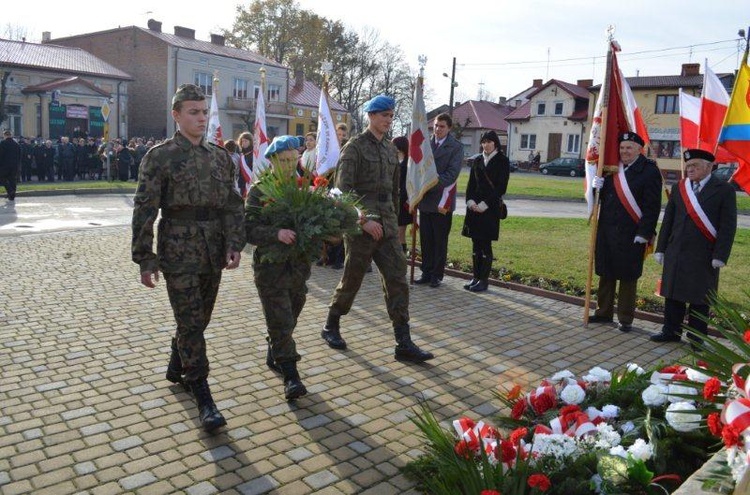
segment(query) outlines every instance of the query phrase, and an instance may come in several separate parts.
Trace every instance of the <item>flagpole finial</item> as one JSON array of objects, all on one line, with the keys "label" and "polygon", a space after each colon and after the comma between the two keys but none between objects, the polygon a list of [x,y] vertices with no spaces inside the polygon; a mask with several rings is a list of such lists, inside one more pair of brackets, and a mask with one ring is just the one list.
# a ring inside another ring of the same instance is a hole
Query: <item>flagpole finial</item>
[{"label": "flagpole finial", "polygon": [[214,83],[218,83],[219,82],[218,73],[219,73],[218,69],[215,69],[213,72],[213,81]]},{"label": "flagpole finial", "polygon": [[418,57],[418,61],[420,69],[420,77],[424,77],[424,69],[427,62],[427,56],[423,55],[419,55]]},{"label": "flagpole finial", "polygon": [[609,24],[605,32],[607,36],[607,41],[610,42],[614,40],[614,35],[616,28],[614,24]]},{"label": "flagpole finial", "polygon": [[321,71],[323,75],[323,78],[324,86],[327,86],[328,80],[333,68],[333,64],[329,61],[323,61],[321,64]]}]

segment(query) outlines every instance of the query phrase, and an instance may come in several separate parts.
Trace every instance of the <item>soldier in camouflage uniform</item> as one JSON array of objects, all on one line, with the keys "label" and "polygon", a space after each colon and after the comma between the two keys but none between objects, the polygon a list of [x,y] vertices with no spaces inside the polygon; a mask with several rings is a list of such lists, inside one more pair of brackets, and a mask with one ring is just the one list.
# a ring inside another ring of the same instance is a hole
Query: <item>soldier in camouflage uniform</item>
[{"label": "soldier in camouflage uniform", "polygon": [[[286,400],[293,400],[305,395],[307,391],[300,378],[297,369],[297,363],[301,358],[296,349],[293,332],[306,300],[307,289],[306,282],[310,276],[310,259],[290,259],[283,263],[261,262],[261,258],[271,245],[279,242],[290,245],[296,241],[296,231],[289,229],[280,229],[274,226],[264,224],[260,218],[260,209],[266,200],[255,183],[250,187],[245,210],[245,225],[247,241],[257,246],[253,256],[254,279],[262,305],[267,326],[268,340],[267,364],[272,370],[283,374],[285,396]],[[284,171],[290,175],[294,175],[299,156],[297,149],[299,145],[295,136],[280,136],[275,138],[265,154],[267,158],[275,157],[273,167],[282,167]],[[265,176],[260,180],[274,180],[274,176]]]},{"label": "soldier in camouflage uniform", "polygon": [[[150,149],[142,160],[137,191],[134,199],[132,251],[132,260],[140,265],[141,283],[151,289],[163,271],[177,326],[166,378],[174,383],[183,382],[194,394],[200,410],[199,418],[204,429],[209,432],[227,423],[213,402],[207,381],[209,366],[203,334],[210,320],[221,278],[222,268],[233,269],[239,265],[241,253],[245,243],[242,225],[242,199],[236,186],[237,171],[227,151],[204,140],[208,111],[204,94],[196,85],[181,85],[172,100],[172,116],[180,128],[172,138]],[[153,251],[153,224],[161,208],[161,219],[158,226],[157,255]]]},{"label": "soldier in camouflage uniform", "polygon": [[345,192],[353,192],[359,196],[366,213],[361,222],[362,236],[345,236],[345,261],[344,272],[331,301],[327,321],[321,335],[330,347],[336,349],[346,349],[346,344],[340,333],[340,317],[349,312],[370,262],[374,260],[380,272],[387,310],[393,325],[396,341],[395,356],[398,360],[422,362],[434,357],[431,353],[423,351],[411,341],[409,322],[409,290],[406,278],[406,259],[398,239],[397,212],[399,208],[399,166],[396,147],[385,137],[391,126],[394,113],[395,99],[384,95],[379,95],[367,102],[364,107],[370,123],[365,131],[349,141],[342,151],[336,177],[336,187]]}]

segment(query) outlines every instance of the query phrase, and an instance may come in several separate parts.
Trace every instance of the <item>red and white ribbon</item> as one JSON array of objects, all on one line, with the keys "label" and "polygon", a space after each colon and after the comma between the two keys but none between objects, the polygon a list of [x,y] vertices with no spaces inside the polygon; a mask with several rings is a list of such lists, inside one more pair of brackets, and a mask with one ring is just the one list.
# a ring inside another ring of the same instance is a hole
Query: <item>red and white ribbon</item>
[{"label": "red and white ribbon", "polygon": [[732,426],[739,434],[743,434],[746,430],[750,429],[750,399],[746,398],[741,398],[728,402],[724,407],[721,414],[721,419],[724,424]]},{"label": "red and white ribbon", "polygon": [[679,182],[679,191],[687,210],[688,214],[703,235],[712,243],[716,242],[717,233],[716,229],[711,222],[702,208],[693,190],[689,185],[690,180],[687,178]]},{"label": "red and white ribbon", "polygon": [[625,173],[625,167],[621,165],[617,174],[613,175],[615,189],[618,197],[634,223],[638,223],[642,216],[642,212],[633,195],[629,187]]}]

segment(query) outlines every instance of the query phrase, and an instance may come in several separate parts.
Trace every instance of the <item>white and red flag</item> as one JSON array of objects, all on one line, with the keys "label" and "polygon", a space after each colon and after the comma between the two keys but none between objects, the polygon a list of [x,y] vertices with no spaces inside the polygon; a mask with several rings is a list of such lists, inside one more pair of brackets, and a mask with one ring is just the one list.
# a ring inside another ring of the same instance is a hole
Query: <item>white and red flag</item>
[{"label": "white and red flag", "polygon": [[268,167],[270,163],[265,156],[269,143],[266,130],[265,105],[263,91],[263,85],[260,87],[256,101],[256,117],[253,130],[253,161],[252,176],[253,180],[257,179],[260,173]]},{"label": "white and red flag", "polygon": [[318,114],[318,131],[316,147],[316,174],[323,177],[333,170],[337,165],[340,154],[340,149],[335,126],[330,109],[327,86],[327,82],[324,82],[320,95]]},{"label": "white and red flag", "polygon": [[206,139],[211,142],[220,146],[224,146],[220,121],[217,101],[218,97],[215,87],[211,100],[207,130]]},{"label": "white and red flag", "polygon": [[643,147],[644,153],[648,148],[650,141],[649,133],[641,112],[637,105],[635,98],[629,85],[621,70],[618,69],[619,79],[621,87],[621,92],[625,111],[625,115],[628,121],[629,130],[633,131],[643,139],[644,143]]},{"label": "white and red flag", "polygon": [[717,145],[719,136],[728,107],[730,99],[729,94],[717,76],[710,68],[706,60],[700,111],[700,116],[698,136],[696,147],[710,152],[714,154],[717,162],[731,162],[738,161],[732,154]]},{"label": "white and red flag", "polygon": [[414,212],[418,204],[426,193],[437,184],[439,180],[429,139],[427,121],[423,95],[423,77],[419,75],[415,89],[412,119],[409,140],[409,157],[407,166],[406,187],[410,212]]},{"label": "white and red flag", "polygon": [[700,98],[686,94],[680,87],[679,94],[680,120],[680,145],[683,150],[697,147],[700,122],[701,102]]}]

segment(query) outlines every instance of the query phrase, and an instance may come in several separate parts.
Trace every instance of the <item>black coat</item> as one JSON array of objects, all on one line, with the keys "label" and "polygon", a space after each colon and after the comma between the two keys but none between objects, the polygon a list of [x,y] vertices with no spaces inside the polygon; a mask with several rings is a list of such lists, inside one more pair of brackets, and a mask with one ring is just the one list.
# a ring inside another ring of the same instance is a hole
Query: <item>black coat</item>
[{"label": "black coat", "polygon": [[472,164],[471,171],[466,191],[466,202],[473,201],[477,204],[483,202],[489,207],[483,213],[475,212],[467,208],[462,231],[462,235],[473,239],[498,240],[499,236],[499,206],[500,198],[506,193],[510,172],[509,159],[499,151],[485,166],[483,156],[478,156]]},{"label": "black coat", "polygon": [[731,185],[712,176],[697,196],[700,205],[717,232],[716,242],[712,243],[703,235],[687,212],[686,206],[678,189],[679,183],[674,185],[666,208],[657,243],[656,252],[664,253],[661,293],[664,297],[687,303],[707,304],[706,297],[710,291],[718,290],[719,269],[712,268],[712,260],[717,259],[727,264],[736,231],[737,217],[735,192]]},{"label": "black coat", "polygon": [[639,236],[649,240],[656,234],[656,226],[661,206],[662,178],[656,163],[641,155],[624,171],[630,189],[642,213],[640,220],[636,224],[630,216],[617,195],[612,174],[605,176],[605,181],[600,193],[601,203],[596,240],[595,267],[597,275],[620,280],[637,280],[642,274],[645,244],[634,244],[634,237]]},{"label": "black coat", "polygon": [[20,168],[21,160],[21,147],[11,136],[0,140],[0,173],[7,175],[17,174]]}]

